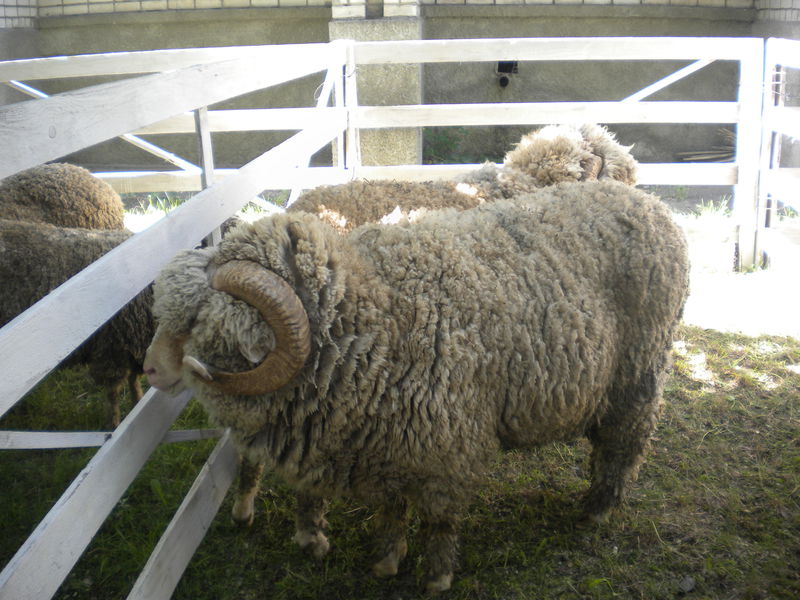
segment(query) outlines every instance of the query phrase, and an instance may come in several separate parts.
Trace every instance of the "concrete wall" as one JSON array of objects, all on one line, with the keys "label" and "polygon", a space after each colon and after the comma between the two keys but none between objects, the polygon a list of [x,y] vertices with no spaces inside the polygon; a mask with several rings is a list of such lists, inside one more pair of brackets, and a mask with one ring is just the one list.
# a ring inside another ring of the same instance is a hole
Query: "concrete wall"
[{"label": "concrete wall", "polygon": [[[425,38],[446,39],[452,37],[515,37],[523,33],[530,37],[597,36],[748,36],[755,14],[753,10],[650,6],[612,7],[586,6],[543,6],[532,12],[527,6],[459,7],[435,6],[425,10]],[[541,62],[521,63],[506,87],[501,87],[495,74],[497,63],[474,63],[470,65],[428,65],[425,70],[425,97],[428,102],[530,102],[600,100],[611,101],[620,100],[675,71],[687,63],[626,61],[601,63]],[[698,126],[655,125],[651,126],[613,125],[622,143],[633,144],[638,160],[653,162],[672,161],[678,152],[686,152],[705,147],[718,136],[720,125]],[[488,159],[497,161],[528,127],[501,128],[437,128],[427,137],[428,143],[445,144],[449,135],[457,156],[470,162]],[[735,100],[737,70],[733,63],[719,63],[711,66],[653,96],[652,100]]]},{"label": "concrete wall", "polygon": [[[357,75],[359,103],[365,105],[385,105],[420,104],[424,102],[422,90],[422,67],[418,65],[400,65],[367,65],[358,67]],[[388,128],[377,130],[365,130],[360,133],[362,163],[368,165],[397,164],[418,164],[422,157],[422,132],[418,129],[399,128],[395,129]],[[354,39],[360,41],[405,40],[422,39],[421,20],[414,18],[401,18],[388,19],[346,20],[335,20],[330,23],[330,39]]]},{"label": "concrete wall", "polygon": [[[38,0],[36,27],[31,27],[34,0],[0,0],[0,58],[185,47],[322,42],[339,38],[366,40],[562,36],[780,36],[800,38],[800,0],[420,0],[150,0]],[[680,63],[641,64],[630,62],[581,64],[522,63],[506,88],[499,86],[494,63],[366,68],[359,71],[360,101],[366,104],[398,104],[423,102],[503,102],[573,100],[618,100],[680,67]],[[672,160],[680,153],[721,144],[719,126],[613,126],[623,143],[635,143],[634,153],[643,161]],[[424,144],[428,155],[450,154],[458,161],[497,160],[527,128],[437,128],[424,131]],[[366,164],[393,164],[420,161],[423,135],[411,129],[364,133],[362,148]],[[735,97],[735,66],[723,63],[713,65],[652,98],[661,99],[729,100]],[[238,166],[284,138],[285,134],[220,134],[213,138],[218,166]],[[227,103],[224,107],[311,106],[321,77],[308,77],[298,82]],[[91,168],[101,168],[111,155],[116,168],[156,167],[148,155],[115,141],[70,158]],[[190,160],[197,160],[193,136],[158,136],[153,141]],[[67,88],[65,82],[43,82],[45,92],[54,93]],[[0,103],[24,99],[17,92],[0,91]],[[319,164],[331,160],[329,151],[314,158]]]}]

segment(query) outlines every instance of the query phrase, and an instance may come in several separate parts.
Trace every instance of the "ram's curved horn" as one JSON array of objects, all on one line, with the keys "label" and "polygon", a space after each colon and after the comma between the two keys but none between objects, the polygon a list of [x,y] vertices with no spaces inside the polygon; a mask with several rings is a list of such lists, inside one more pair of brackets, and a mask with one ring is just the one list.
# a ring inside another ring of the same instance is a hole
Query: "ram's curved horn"
[{"label": "ram's curved horn", "polygon": [[215,371],[209,385],[227,394],[250,395],[269,393],[283,386],[302,368],[310,351],[310,330],[306,312],[298,296],[284,279],[255,262],[244,260],[234,260],[221,265],[211,276],[211,286],[255,307],[273,331],[275,338],[275,348],[261,363],[251,370],[235,373]]}]

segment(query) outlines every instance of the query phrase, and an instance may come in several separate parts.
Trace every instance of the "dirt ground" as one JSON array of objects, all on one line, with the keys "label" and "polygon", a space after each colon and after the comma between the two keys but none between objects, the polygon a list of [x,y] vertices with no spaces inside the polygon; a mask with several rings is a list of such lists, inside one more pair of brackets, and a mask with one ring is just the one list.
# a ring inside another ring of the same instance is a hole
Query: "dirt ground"
[{"label": "dirt ground", "polygon": [[753,336],[761,334],[784,335],[800,339],[800,217],[787,218],[773,222],[773,227],[766,230],[762,241],[770,259],[770,267],[747,273],[733,272],[735,225],[732,218],[721,211],[705,210],[698,208],[728,197],[713,189],[695,189],[689,193],[654,189],[675,211],[676,219],[686,232],[689,242],[692,267],[690,296],[685,309],[684,321],[689,324],[722,331],[739,332]]}]

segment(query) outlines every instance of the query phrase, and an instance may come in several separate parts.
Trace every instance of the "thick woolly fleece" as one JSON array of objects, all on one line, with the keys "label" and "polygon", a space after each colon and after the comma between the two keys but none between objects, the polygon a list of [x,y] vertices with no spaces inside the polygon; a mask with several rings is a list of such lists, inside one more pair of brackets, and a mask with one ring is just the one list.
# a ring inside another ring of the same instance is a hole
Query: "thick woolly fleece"
[{"label": "thick woolly fleece", "polygon": [[52,163],[31,168],[3,179],[0,183],[0,218],[47,223],[67,227],[93,229],[124,229],[124,206],[119,196],[110,185],[95,177],[86,169],[66,163]]},{"label": "thick woolly fleece", "polygon": [[[129,231],[107,231],[60,227],[42,223],[32,223],[0,219],[0,327],[5,324],[68,279],[132,235]],[[70,355],[64,364],[88,364],[94,381],[108,388],[112,425],[119,423],[119,395],[121,386],[127,379],[137,399],[141,397],[141,387],[137,378],[142,372],[143,359],[155,328],[150,308],[152,304],[152,289],[148,287],[132,300],[105,325]]]},{"label": "thick woolly fleece", "polygon": [[[457,516],[501,448],[534,446],[587,434],[593,445],[593,477],[587,505],[588,514],[599,517],[619,502],[626,482],[634,475],[655,424],[673,333],[687,293],[688,264],[685,239],[664,205],[654,197],[615,181],[557,185],[521,199],[488,203],[470,210],[433,212],[416,223],[394,226],[366,225],[343,237],[314,216],[302,213],[277,215],[236,229],[217,248],[185,252],[174,259],[156,280],[154,311],[161,331],[189,336],[184,351],[215,367],[236,371],[253,368],[246,356],[272,350],[273,339],[255,309],[209,287],[206,267],[240,259],[255,261],[278,274],[295,288],[307,311],[312,327],[312,354],[293,381],[274,393],[250,397],[220,395],[186,370],[184,376],[217,425],[231,427],[239,450],[252,462],[263,461],[299,491],[317,497],[350,496],[392,512],[393,503],[413,502],[432,538],[426,553],[431,577],[453,573]],[[404,545],[395,534],[394,549]]]},{"label": "thick woolly fleece", "polygon": [[636,185],[637,163],[630,153],[631,148],[620,145],[613,134],[604,127],[592,123],[579,126],[565,125],[550,125],[525,135],[515,147],[505,155],[502,170],[498,174],[498,183],[504,197],[511,197],[546,186],[568,181],[581,181],[586,178],[587,164],[595,157],[601,159],[600,169],[596,175],[597,180],[615,180],[631,185]]},{"label": "thick woolly fleece", "polygon": [[418,219],[431,210],[446,208],[468,209],[487,202],[534,192],[540,188],[563,182],[586,180],[589,166],[595,158],[601,161],[601,168],[594,176],[600,180],[611,179],[634,185],[636,181],[637,164],[630,153],[630,148],[619,144],[612,133],[603,126],[588,124],[579,127],[569,125],[547,126],[523,136],[518,144],[506,154],[502,169],[489,163],[452,181],[401,182],[397,181],[355,181],[339,185],[323,186],[307,191],[288,208],[288,212],[305,211],[316,215],[342,233],[346,233],[363,224]]},{"label": "thick woolly fleece", "polygon": [[314,214],[342,233],[348,233],[360,225],[385,221],[397,222],[401,220],[418,218],[427,211],[448,208],[468,209],[476,206],[484,200],[475,193],[459,189],[456,184],[436,181],[418,182],[390,181],[368,181],[358,180],[346,184],[322,186],[306,191],[292,204],[288,207],[287,212],[308,212]]}]

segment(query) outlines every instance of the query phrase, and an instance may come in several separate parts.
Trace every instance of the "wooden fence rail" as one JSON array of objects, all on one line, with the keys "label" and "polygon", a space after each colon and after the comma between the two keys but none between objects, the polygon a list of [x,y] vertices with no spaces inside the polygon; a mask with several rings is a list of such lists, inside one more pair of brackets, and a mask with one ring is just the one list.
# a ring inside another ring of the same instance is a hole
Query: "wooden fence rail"
[{"label": "wooden fence rail", "polygon": [[760,206],[767,206],[767,197],[785,202],[800,210],[800,202],[797,198],[797,191],[800,186],[800,168],[780,167],[780,148],[781,136],[788,136],[795,139],[800,139],[800,106],[786,106],[784,101],[785,97],[784,82],[787,70],[800,71],[800,41],[781,39],[769,39],[766,45],[765,63],[767,76],[764,87],[763,142],[761,173],[764,180],[760,192]]},{"label": "wooden fence rail", "polygon": [[[177,251],[194,245],[263,190],[298,188],[346,181],[356,177],[422,179],[448,178],[477,165],[437,165],[361,166],[357,133],[360,129],[438,125],[540,124],[573,122],[628,123],[728,123],[737,127],[736,161],[722,164],[643,164],[640,168],[642,183],[735,185],[735,208],[742,222],[744,254],[754,261],[757,254],[758,181],[778,181],[764,175],[765,129],[798,133],[797,110],[769,108],[762,117],[765,41],[751,38],[554,38],[540,39],[367,42],[336,41],[329,44],[174,50],[34,59],[0,63],[0,82],[13,83],[56,78],[127,75],[131,78],[0,107],[0,178],[117,136],[133,134],[196,133],[196,122],[190,113],[231,97],[315,73],[326,73],[323,97],[312,107],[278,109],[208,110],[205,121],[210,131],[290,130],[299,132],[240,168],[210,172],[189,168],[159,172],[103,174],[118,191],[201,190],[203,175],[213,184],[154,225],[130,238],[0,329],[0,416],[6,413],[58,363],[144,287]],[[514,60],[549,61],[634,60],[680,60],[695,61],[619,102],[582,102],[397,106],[358,106],[356,90],[357,65]],[[150,391],[115,431],[82,437],[103,445],[0,575],[0,597],[19,600],[50,599],[156,445],[177,436],[167,431],[190,397],[187,393],[173,400]],[[224,435],[174,518],[128,598],[168,598],[222,500],[235,472],[235,455],[228,437]],[[739,62],[738,98],[729,102],[651,102],[646,97],[718,59]],[[770,39],[766,45],[767,64],[797,68],[798,43]],[[39,442],[42,435],[0,431],[0,449],[56,445],[55,438]],[[309,156],[335,142],[337,165],[309,168]],[[194,535],[187,536],[188,522],[194,523]]]}]

